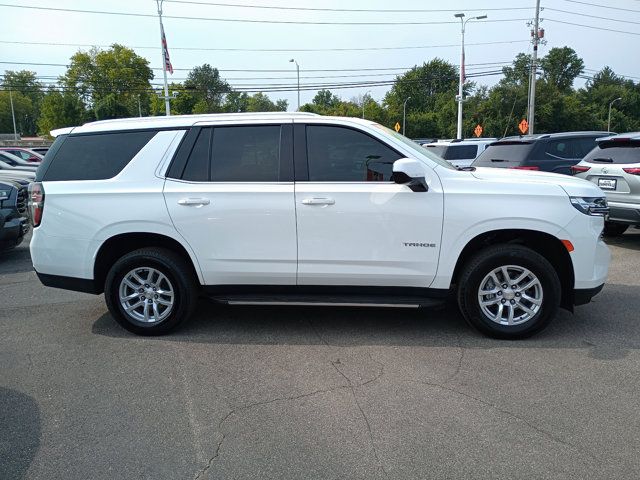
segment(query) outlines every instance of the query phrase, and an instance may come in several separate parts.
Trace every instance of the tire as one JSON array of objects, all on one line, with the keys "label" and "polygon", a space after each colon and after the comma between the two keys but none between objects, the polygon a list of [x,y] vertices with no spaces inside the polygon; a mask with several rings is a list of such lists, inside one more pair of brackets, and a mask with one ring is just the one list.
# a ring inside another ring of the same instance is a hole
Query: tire
[{"label": "tire", "polygon": [[[116,261],[108,273],[105,282],[105,301],[112,316],[122,327],[136,334],[149,336],[166,334],[187,319],[193,312],[197,304],[199,288],[190,267],[182,257],[167,249],[153,247],[141,249],[128,253]],[[143,303],[128,313],[124,306],[132,307],[141,302]],[[131,300],[125,299],[137,293]]]},{"label": "tire", "polygon": [[617,236],[624,234],[627,229],[628,229],[629,225],[622,223],[609,222],[605,222],[603,233],[604,236],[612,237]]},{"label": "tire", "polygon": [[[561,284],[557,273],[547,259],[527,247],[509,244],[503,244],[486,248],[475,255],[464,265],[458,284],[458,305],[463,316],[470,325],[484,334],[494,338],[509,339],[519,339],[528,337],[544,329],[554,317],[559,307],[561,298]],[[507,267],[507,274],[513,283],[504,287],[504,272],[501,267]],[[518,288],[513,290],[514,282],[526,272],[531,273],[514,285]],[[481,295],[480,290],[481,285],[486,293],[495,289],[495,293]],[[521,289],[536,280],[537,284],[527,289]],[[480,298],[488,304],[483,308]],[[509,312],[513,312],[511,322],[509,322]],[[536,301],[531,303],[530,298]]]}]

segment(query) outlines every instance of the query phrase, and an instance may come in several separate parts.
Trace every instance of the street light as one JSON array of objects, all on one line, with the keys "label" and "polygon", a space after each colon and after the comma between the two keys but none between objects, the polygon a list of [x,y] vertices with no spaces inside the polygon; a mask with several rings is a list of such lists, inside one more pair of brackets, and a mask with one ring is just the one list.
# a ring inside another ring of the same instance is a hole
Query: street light
[{"label": "street light", "polygon": [[362,119],[366,118],[365,117],[365,104],[367,95],[371,93],[371,90],[369,90],[363,95],[362,104]]},{"label": "street light", "polygon": [[297,72],[297,111],[301,110],[300,109],[300,73],[299,66],[298,62],[294,59],[290,59],[289,62],[291,63],[295,63]]},{"label": "street light", "polygon": [[402,130],[402,134],[405,135],[406,114],[406,107],[408,100],[412,97],[407,97],[404,102],[403,105],[403,119]]},{"label": "street light", "polygon": [[465,58],[464,47],[464,42],[465,28],[467,23],[472,20],[479,20],[486,19],[488,15],[483,15],[474,17],[470,17],[464,20],[465,14],[463,13],[458,13],[453,15],[461,20],[461,56],[459,78],[459,87],[458,94],[455,99],[458,103],[457,135],[457,139],[462,139],[462,114],[464,97],[463,97],[464,71]]},{"label": "street light", "polygon": [[608,117],[607,130],[608,134],[610,132],[611,114],[612,105],[617,101],[623,100],[621,99],[623,98],[619,97],[610,102],[609,105]]}]

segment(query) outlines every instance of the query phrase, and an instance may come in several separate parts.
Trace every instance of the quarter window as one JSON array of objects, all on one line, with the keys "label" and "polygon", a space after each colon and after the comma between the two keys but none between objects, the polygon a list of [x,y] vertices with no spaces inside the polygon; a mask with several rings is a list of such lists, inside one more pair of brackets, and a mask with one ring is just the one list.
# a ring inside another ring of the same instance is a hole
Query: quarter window
[{"label": "quarter window", "polygon": [[314,181],[360,182],[369,181],[390,181],[393,162],[403,157],[388,146],[364,133],[351,129],[340,127],[311,125],[306,127],[309,180]]},{"label": "quarter window", "polygon": [[560,141],[550,141],[547,145],[545,151],[547,157],[555,158],[566,159],[574,158],[572,150],[570,141],[566,140],[562,140]]}]

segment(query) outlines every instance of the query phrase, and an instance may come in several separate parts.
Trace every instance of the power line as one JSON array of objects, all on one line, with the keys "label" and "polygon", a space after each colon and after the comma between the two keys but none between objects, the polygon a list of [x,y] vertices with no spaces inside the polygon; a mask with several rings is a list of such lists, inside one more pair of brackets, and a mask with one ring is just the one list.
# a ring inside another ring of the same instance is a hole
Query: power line
[{"label": "power line", "polygon": [[545,7],[545,10],[564,13],[574,15],[597,19],[598,20],[602,20],[618,22],[639,25],[640,22],[636,21],[617,19],[613,18],[587,14],[578,12],[574,12],[565,10],[557,9],[549,7]]},{"label": "power line", "polygon": [[[336,8],[295,7],[272,6],[258,5],[251,5],[231,3],[210,2],[190,0],[163,0],[167,3],[190,4],[208,6],[237,7],[238,8],[264,9],[277,10],[300,11],[346,12],[369,13],[426,13],[449,12],[457,12],[460,10],[452,9],[358,9]],[[529,10],[533,7],[508,7],[504,8],[486,8],[480,9],[476,8],[464,9],[467,11],[494,11],[517,10]]]},{"label": "power line", "polygon": [[[185,20],[214,21],[220,22],[243,23],[276,24],[320,25],[372,26],[409,25],[423,25],[456,24],[459,22],[453,21],[425,21],[391,22],[387,21],[383,22],[345,22],[323,21],[280,20],[250,19],[226,18],[198,17],[163,15],[163,18]],[[157,19],[157,15],[128,12],[121,12],[90,10],[20,5],[4,4],[0,4],[0,7],[19,8],[38,10],[79,13],[127,16],[149,18]],[[484,20],[485,23],[524,21],[529,20],[526,18],[518,18],[516,19],[494,19]]]},{"label": "power line", "polygon": [[637,13],[640,13],[640,11],[638,10],[630,9],[599,4],[582,1],[576,0],[563,0],[566,2],[585,5],[590,6],[608,9],[622,11]]},{"label": "power line", "polygon": [[[301,52],[332,51],[364,51],[397,50],[422,49],[459,47],[459,44],[441,44],[439,45],[407,46],[391,47],[373,47],[351,48],[292,48],[288,49],[276,48],[237,48],[193,47],[176,47],[172,46],[170,50],[199,51],[219,51],[242,52]],[[109,48],[113,45],[78,44],[72,43],[62,43],[0,40],[0,44],[35,45],[58,46],[87,47]],[[481,46],[503,44],[524,43],[528,43],[528,40],[512,40],[508,41],[499,41],[487,42],[467,43],[466,46]],[[156,46],[123,46],[133,49],[160,49]]]},{"label": "power line", "polygon": [[624,31],[613,29],[602,27],[597,27],[597,26],[581,24],[577,23],[558,20],[555,19],[545,18],[545,21],[569,25],[582,27],[592,29],[612,32],[640,36],[640,33],[636,32]]}]

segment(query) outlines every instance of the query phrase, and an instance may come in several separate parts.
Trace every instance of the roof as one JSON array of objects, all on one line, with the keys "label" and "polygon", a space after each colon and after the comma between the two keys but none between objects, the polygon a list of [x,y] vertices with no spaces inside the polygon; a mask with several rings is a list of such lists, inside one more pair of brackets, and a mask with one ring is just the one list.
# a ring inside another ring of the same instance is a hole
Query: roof
[{"label": "roof", "polygon": [[610,136],[610,132],[600,131],[575,131],[571,132],[546,133],[529,135],[512,136],[504,137],[497,141],[504,141],[502,140],[510,141],[517,140],[530,141],[539,139],[552,138],[561,138],[573,136],[591,136],[595,135]]},{"label": "roof", "polygon": [[609,135],[605,137],[596,139],[597,142],[601,142],[613,140],[619,140],[626,139],[640,141],[640,132],[628,132],[628,133]]}]

